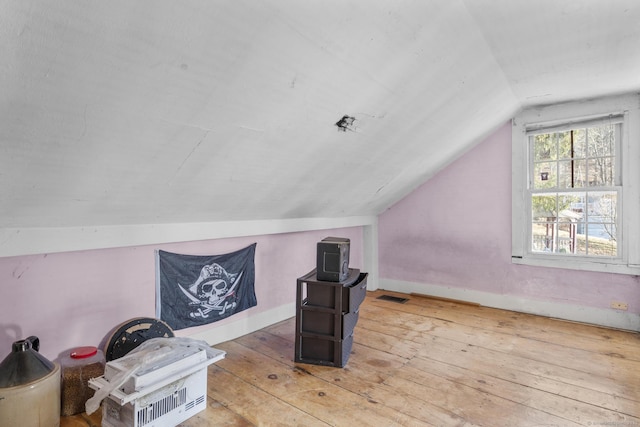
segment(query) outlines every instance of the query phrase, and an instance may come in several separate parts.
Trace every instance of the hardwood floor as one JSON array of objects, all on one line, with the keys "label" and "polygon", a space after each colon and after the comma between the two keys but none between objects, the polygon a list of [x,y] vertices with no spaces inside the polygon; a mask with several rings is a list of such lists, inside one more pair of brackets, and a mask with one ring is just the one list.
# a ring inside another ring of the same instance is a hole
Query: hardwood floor
[{"label": "hardwood floor", "polygon": [[[226,358],[209,367],[208,409],[181,424],[186,427],[219,426],[413,426],[640,426],[640,334],[411,295],[405,304],[377,299],[380,295],[408,296],[384,291],[369,292],[361,308],[351,357],[345,369],[293,363],[295,322],[293,318],[240,338],[214,346],[227,352]],[[99,425],[99,417],[76,416],[63,418],[62,427]]]}]

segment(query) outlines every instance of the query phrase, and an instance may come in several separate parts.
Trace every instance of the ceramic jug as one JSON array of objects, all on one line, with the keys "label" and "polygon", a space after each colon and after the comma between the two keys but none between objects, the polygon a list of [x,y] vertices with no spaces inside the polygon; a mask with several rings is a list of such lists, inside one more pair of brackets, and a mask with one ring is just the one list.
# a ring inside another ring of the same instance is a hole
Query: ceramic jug
[{"label": "ceramic jug", "polygon": [[0,363],[0,426],[41,427],[60,427],[60,368],[58,364],[48,360],[39,353],[39,338],[32,336],[26,339],[14,342],[11,353]]}]

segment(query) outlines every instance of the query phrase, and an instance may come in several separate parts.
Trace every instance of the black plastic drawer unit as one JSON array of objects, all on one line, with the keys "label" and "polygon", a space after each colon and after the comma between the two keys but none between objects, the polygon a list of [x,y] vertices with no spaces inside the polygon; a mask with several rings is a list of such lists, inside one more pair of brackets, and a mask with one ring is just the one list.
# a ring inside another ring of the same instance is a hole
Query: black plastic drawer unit
[{"label": "black plastic drawer unit", "polygon": [[347,363],[351,352],[353,341],[353,334],[343,340],[334,340],[330,339],[306,336],[300,336],[300,353],[296,359],[296,362],[338,367],[344,367]]},{"label": "black plastic drawer unit", "polygon": [[[309,309],[305,309],[300,312],[301,320],[301,329],[305,332],[334,337],[338,332],[341,339],[352,334],[358,319],[359,311],[354,312],[344,313],[341,316],[341,321],[336,323],[335,316],[331,313]],[[337,326],[340,331],[335,331]]]},{"label": "black plastic drawer unit", "polygon": [[317,281],[316,269],[297,279],[297,293],[296,336],[295,361],[305,363],[342,367],[347,363],[353,342],[353,333],[358,320],[359,312],[359,307],[366,295],[367,273],[363,273],[356,269],[350,269],[347,279],[341,282],[335,282]]},{"label": "black plastic drawer unit", "polygon": [[[361,273],[356,269],[349,269],[356,272],[352,275],[350,274],[348,279],[339,286],[341,282],[330,282],[306,281],[307,295],[305,305],[310,306],[322,307],[334,309],[338,304],[344,312],[355,312],[366,296],[366,273]],[[341,302],[338,294],[340,291],[341,295]]]}]

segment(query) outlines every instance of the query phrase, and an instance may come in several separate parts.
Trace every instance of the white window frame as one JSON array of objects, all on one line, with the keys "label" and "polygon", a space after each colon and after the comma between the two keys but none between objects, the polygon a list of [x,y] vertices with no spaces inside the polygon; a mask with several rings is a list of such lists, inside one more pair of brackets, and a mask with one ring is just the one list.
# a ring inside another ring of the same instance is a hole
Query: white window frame
[{"label": "white window frame", "polygon": [[[512,120],[512,262],[518,264],[638,275],[640,270],[640,97],[637,93],[619,96],[563,103],[554,105],[530,107],[523,110]],[[576,125],[593,120],[605,118],[611,116],[623,115],[621,140],[619,144],[619,166],[621,170],[621,204],[618,213],[618,233],[617,237],[619,256],[615,258],[536,253],[531,251],[531,214],[529,184],[529,151],[528,132],[537,128],[549,128]]]}]

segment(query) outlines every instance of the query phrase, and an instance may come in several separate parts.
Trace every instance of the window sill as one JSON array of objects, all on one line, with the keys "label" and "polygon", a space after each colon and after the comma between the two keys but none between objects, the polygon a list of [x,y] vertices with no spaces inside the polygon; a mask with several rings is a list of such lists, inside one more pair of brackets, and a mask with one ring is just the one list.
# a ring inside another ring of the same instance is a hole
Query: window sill
[{"label": "window sill", "polygon": [[512,256],[512,264],[535,266],[540,267],[559,268],[575,270],[611,273],[633,275],[640,275],[640,265],[631,265],[625,264],[620,261],[605,260],[601,260],[569,259],[565,257],[553,257],[541,255],[521,257]]}]

